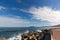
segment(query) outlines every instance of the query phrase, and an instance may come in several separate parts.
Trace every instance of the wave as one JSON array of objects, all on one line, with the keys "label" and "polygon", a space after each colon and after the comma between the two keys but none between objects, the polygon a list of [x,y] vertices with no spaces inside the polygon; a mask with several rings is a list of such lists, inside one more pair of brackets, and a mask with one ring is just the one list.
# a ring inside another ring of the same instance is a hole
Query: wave
[{"label": "wave", "polygon": [[14,35],[14,36],[7,39],[8,40],[13,40],[17,39],[21,40],[21,35],[24,33],[28,33],[30,31],[28,30],[24,31],[26,32],[20,33],[18,35]]},{"label": "wave", "polygon": [[38,32],[42,32],[42,30],[35,30]]},{"label": "wave", "polygon": [[18,40],[17,39],[21,40],[21,33],[15,36],[14,34],[14,36],[7,39],[8,40],[16,40],[14,39]]}]

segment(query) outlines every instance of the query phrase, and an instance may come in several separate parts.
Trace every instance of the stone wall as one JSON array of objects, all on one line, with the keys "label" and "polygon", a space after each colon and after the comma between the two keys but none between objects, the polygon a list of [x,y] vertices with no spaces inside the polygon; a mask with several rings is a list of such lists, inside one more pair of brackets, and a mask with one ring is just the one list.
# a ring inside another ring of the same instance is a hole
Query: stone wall
[{"label": "stone wall", "polygon": [[50,31],[47,30],[42,30],[42,32],[35,32],[23,33],[22,36],[22,40],[44,40],[45,39],[45,35]]}]

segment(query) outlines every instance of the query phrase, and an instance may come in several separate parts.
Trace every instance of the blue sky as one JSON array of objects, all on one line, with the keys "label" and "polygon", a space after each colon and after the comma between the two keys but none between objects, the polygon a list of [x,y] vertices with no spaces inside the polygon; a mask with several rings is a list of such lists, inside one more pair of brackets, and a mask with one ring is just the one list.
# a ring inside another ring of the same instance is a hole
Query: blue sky
[{"label": "blue sky", "polygon": [[59,19],[60,15],[60,0],[0,0],[0,27],[23,27],[36,26],[47,26],[60,24],[60,17]]}]

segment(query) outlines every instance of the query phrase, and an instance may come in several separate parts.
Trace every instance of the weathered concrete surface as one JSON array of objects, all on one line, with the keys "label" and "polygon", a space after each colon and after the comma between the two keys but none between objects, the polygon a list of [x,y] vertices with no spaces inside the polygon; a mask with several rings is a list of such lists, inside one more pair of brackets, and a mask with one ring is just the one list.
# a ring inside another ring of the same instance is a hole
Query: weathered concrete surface
[{"label": "weathered concrete surface", "polygon": [[51,32],[52,35],[50,36],[52,36],[51,39],[52,40],[60,40],[60,28],[54,28],[56,29],[52,29]]}]

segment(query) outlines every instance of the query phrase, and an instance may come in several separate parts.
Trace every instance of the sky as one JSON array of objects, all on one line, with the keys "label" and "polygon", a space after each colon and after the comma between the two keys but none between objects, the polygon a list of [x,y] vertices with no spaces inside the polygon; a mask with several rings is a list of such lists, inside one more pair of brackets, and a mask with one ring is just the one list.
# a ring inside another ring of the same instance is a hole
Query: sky
[{"label": "sky", "polygon": [[60,24],[60,0],[0,0],[0,27],[23,27],[36,26],[38,27],[43,26],[47,26],[56,25]]}]

